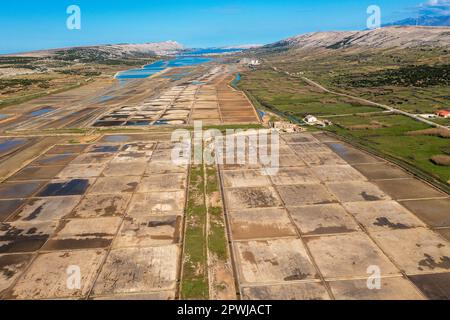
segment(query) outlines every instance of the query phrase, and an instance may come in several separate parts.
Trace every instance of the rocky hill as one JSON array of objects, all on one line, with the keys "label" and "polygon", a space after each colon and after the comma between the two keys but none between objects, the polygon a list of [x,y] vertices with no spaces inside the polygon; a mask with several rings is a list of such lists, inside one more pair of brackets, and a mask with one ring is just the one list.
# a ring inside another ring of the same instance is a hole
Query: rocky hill
[{"label": "rocky hill", "polygon": [[136,44],[122,44],[99,47],[99,50],[110,53],[112,55],[120,56],[123,55],[135,55],[146,54],[165,55],[169,55],[176,54],[185,49],[181,44],[174,41],[167,41],[165,42],[156,43]]},{"label": "rocky hill", "polygon": [[335,49],[367,47],[368,48],[395,48],[430,47],[450,47],[450,27],[433,27],[403,26],[401,27],[389,27],[372,30],[354,31],[338,31],[309,33],[292,37],[275,43],[264,46],[260,50],[273,51],[271,50],[282,51],[293,49],[313,49],[318,48]]},{"label": "rocky hill", "polygon": [[138,44],[121,44],[109,45],[87,46],[74,47],[37,51],[10,55],[8,56],[25,57],[47,57],[60,58],[64,60],[79,60],[82,62],[90,62],[96,60],[114,60],[126,58],[135,58],[176,54],[184,50],[184,47],[180,44],[174,41],[167,41],[165,42]]}]

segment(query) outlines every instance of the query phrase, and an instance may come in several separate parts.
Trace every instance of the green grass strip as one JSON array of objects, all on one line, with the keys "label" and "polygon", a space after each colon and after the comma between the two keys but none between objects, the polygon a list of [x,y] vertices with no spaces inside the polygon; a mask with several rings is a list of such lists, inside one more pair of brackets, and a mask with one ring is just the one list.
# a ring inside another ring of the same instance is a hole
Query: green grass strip
[{"label": "green grass strip", "polygon": [[187,209],[184,250],[183,271],[181,289],[181,297],[184,299],[189,299],[204,300],[209,298],[209,290],[207,260],[207,248],[206,227],[207,211],[205,202],[204,187],[204,170],[202,165],[191,166]]}]

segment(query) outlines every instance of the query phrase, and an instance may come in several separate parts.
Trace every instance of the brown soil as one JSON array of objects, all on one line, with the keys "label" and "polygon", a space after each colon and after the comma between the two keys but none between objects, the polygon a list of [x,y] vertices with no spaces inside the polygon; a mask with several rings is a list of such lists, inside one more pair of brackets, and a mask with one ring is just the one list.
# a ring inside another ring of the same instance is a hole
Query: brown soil
[{"label": "brown soil", "polygon": [[450,130],[445,129],[441,128],[430,128],[432,129],[428,129],[415,131],[408,132],[407,135],[415,136],[418,135],[427,135],[436,136],[444,138],[450,138]]},{"label": "brown soil", "polygon": [[370,124],[364,124],[356,125],[346,126],[347,129],[352,130],[364,130],[377,129],[389,127],[389,125],[384,124],[377,121],[371,121]]},{"label": "brown soil", "polygon": [[438,155],[434,156],[430,159],[434,164],[442,166],[450,166],[450,156],[446,155]]},{"label": "brown soil", "polygon": [[235,287],[233,273],[231,265],[217,258],[214,254],[210,254],[210,270],[209,268],[210,276],[210,299],[215,300],[235,300],[236,298]]}]

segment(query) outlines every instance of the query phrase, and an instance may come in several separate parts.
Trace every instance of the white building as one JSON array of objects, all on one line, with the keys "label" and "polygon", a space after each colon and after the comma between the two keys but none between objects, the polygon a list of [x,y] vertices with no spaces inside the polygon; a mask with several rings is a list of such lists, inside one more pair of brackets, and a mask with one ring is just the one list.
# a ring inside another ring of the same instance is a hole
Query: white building
[{"label": "white building", "polygon": [[311,115],[307,115],[304,119],[305,122],[309,124],[314,124],[318,122],[318,120],[315,116]]},{"label": "white building", "polygon": [[242,63],[247,64],[249,66],[257,66],[261,65],[261,61],[259,59],[251,58],[253,59],[248,58],[244,58],[243,60],[242,58]]}]

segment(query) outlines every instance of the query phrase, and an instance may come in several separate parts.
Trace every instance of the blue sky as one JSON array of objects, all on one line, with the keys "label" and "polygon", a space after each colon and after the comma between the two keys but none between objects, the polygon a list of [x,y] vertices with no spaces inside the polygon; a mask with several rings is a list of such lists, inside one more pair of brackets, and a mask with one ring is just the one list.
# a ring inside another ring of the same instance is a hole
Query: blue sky
[{"label": "blue sky", "polygon": [[[175,40],[189,47],[205,47],[257,43],[265,44],[298,34],[315,31],[365,29],[367,16],[366,10],[369,5],[376,4],[382,8],[382,22],[384,23],[412,16],[418,9],[421,0],[319,0],[315,1],[297,0],[247,0],[235,1],[191,0],[180,1],[168,0],[18,0],[11,1],[2,1],[0,9],[0,53],[6,53],[81,45],[120,43],[136,43]],[[66,25],[66,7],[75,4],[81,8],[82,18],[82,30],[67,30]],[[431,6],[447,5],[450,0],[431,0]]]}]

